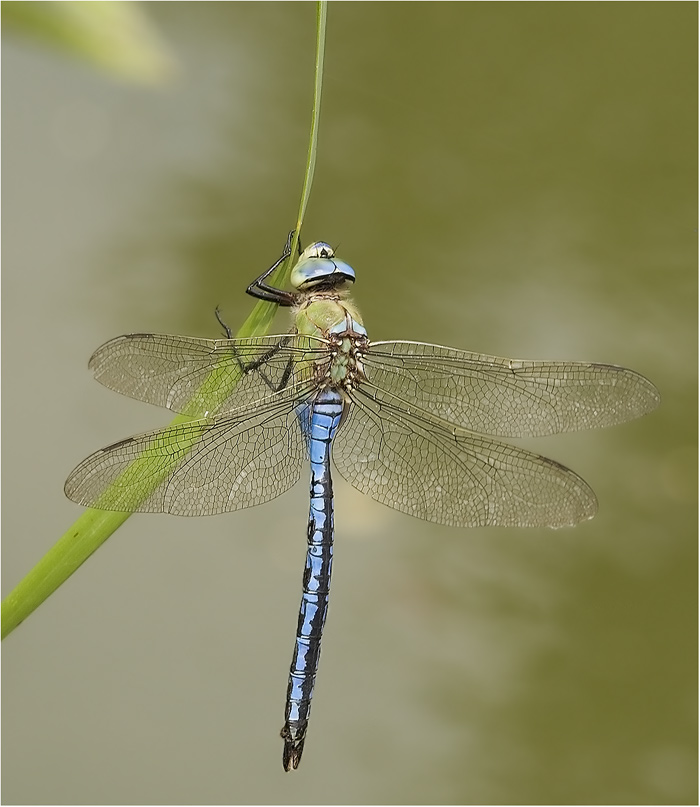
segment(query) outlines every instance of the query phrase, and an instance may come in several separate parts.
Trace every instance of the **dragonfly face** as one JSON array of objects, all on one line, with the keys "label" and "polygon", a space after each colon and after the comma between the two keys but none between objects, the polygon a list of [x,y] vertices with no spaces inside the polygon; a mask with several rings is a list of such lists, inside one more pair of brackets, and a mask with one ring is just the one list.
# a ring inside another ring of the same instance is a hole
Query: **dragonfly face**
[{"label": "dragonfly face", "polygon": [[332,247],[324,242],[316,242],[305,249],[302,253],[290,276],[290,284],[299,291],[339,288],[348,283],[355,283],[355,271],[346,263],[336,258]]},{"label": "dragonfly face", "polygon": [[605,364],[504,359],[420,342],[369,342],[359,312],[346,293],[355,272],[321,241],[303,251],[292,274],[294,293],[268,286],[265,279],[289,254],[290,239],[280,260],[247,287],[250,294],[294,309],[294,329],[287,334],[249,339],[212,340],[152,334],[131,334],[108,341],[89,361],[98,381],[120,393],[188,415],[194,420],[123,440],[88,457],[71,473],[64,488],[68,497],[83,505],[120,511],[161,512],[192,516],[228,512],[266,502],[285,492],[298,480],[305,464],[312,468],[303,593],[285,708],[283,764],[286,771],[297,767],[303,751],[328,602],[333,546],[333,503],[331,464],[357,489],[392,508],[428,521],[459,527],[492,526],[570,526],[596,515],[596,496],[584,480],[560,464],[498,439],[542,435],[615,425],[653,411],[660,399],[654,384],[632,370]]}]

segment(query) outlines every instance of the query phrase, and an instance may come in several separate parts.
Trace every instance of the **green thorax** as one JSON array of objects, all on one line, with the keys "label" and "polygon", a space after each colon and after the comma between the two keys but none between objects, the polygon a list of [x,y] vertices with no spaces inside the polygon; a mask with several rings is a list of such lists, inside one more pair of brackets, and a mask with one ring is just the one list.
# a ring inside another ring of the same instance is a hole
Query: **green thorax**
[{"label": "green thorax", "polygon": [[295,323],[298,334],[329,340],[330,362],[326,360],[320,362],[317,367],[321,370],[322,386],[349,389],[358,384],[364,377],[362,366],[362,357],[367,345],[367,335],[357,308],[350,300],[335,293],[310,295],[296,308]]},{"label": "green thorax", "polygon": [[336,294],[328,295],[312,295],[307,299],[302,301],[295,311],[295,326],[298,333],[305,335],[326,338],[332,333],[342,333],[346,331],[356,332],[363,335],[366,333],[362,324],[362,319],[357,308],[353,302]]}]

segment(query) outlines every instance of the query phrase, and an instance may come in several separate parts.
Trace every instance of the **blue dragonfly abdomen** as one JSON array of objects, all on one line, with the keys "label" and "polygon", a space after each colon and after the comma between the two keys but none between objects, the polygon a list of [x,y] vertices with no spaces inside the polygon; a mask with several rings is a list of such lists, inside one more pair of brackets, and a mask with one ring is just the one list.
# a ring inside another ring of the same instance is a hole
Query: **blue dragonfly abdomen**
[{"label": "blue dragonfly abdomen", "polygon": [[281,735],[284,741],[283,766],[288,771],[298,766],[303,749],[320,655],[322,634],[327,614],[332,566],[334,533],[332,480],[330,464],[332,443],[343,416],[344,401],[341,393],[337,389],[328,388],[318,393],[313,400],[297,408],[299,423],[308,446],[311,471],[309,516],[307,534],[307,552],[297,633],[290,671],[285,712],[285,722]]}]

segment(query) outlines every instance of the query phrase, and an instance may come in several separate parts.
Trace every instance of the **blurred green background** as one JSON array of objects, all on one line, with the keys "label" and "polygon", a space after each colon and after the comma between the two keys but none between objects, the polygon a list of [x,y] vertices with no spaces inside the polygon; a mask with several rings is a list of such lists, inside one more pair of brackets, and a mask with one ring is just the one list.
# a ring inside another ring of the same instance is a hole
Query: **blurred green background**
[{"label": "blurred green background", "polygon": [[[355,3],[330,4],[320,150],[303,240],[328,240],[357,271],[356,295],[372,338],[416,339],[514,357],[604,361],[632,366],[658,384],[663,404],[651,417],[615,429],[528,442],[583,475],[600,497],[600,514],[571,530],[458,530],[419,522],[375,503],[337,479],[337,550],[330,610],[308,741],[300,770],[283,774],[279,736],[304,563],[308,480],[265,507],[207,519],[136,515],[3,644],[3,802],[16,804],[675,803],[697,803],[696,308],[696,3]],[[24,18],[19,3],[3,3],[3,564],[6,595],[81,512],[62,496],[63,480],[77,462],[99,446],[170,421],[170,415],[111,393],[94,382],[85,365],[94,347],[122,332],[148,331],[217,336],[216,304],[235,330],[252,307],[243,288],[276,258],[295,219],[306,153],[313,77],[314,3],[161,3],[136,4],[133,36],[111,20],[107,37],[118,56],[134,43],[137,61],[102,58],[76,34],[63,52]]]}]

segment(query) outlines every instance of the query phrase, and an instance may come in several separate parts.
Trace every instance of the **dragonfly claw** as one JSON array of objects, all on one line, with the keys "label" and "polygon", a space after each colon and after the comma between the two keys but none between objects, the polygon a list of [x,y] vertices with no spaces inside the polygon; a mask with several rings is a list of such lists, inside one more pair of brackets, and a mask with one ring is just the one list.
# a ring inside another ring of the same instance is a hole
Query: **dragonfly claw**
[{"label": "dragonfly claw", "polygon": [[287,772],[297,768],[300,762],[304,746],[305,738],[305,729],[301,732],[295,731],[287,722],[280,733],[284,741],[283,756],[283,768]]}]

